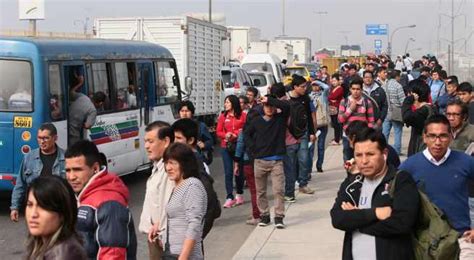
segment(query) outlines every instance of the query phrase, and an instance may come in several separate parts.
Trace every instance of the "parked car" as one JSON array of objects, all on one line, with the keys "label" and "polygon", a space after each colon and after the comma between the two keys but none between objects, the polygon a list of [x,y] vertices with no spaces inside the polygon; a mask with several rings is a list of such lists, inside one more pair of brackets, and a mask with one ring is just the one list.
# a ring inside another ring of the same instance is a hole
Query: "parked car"
[{"label": "parked car", "polygon": [[269,88],[274,84],[276,83],[275,77],[271,73],[265,72],[250,72],[248,73],[252,81],[253,86],[256,87],[259,91],[260,96],[265,96],[268,92]]},{"label": "parked car", "polygon": [[276,55],[268,53],[263,54],[247,54],[243,59],[241,63],[241,67],[247,71],[252,71],[256,70],[262,72],[268,72],[273,74],[277,82],[282,82],[282,72],[281,61]]},{"label": "parked car", "polygon": [[296,74],[301,76],[308,80],[310,79],[310,74],[307,68],[303,66],[290,66],[292,67],[288,67],[283,70],[284,78],[283,83],[285,84],[283,85],[288,85],[291,83],[292,79],[292,75]]},{"label": "parked car", "polygon": [[245,94],[246,89],[252,85],[252,80],[248,74],[245,70],[237,67],[223,67],[221,70],[223,84],[225,96],[231,95],[233,94],[238,96]]},{"label": "parked car", "polygon": [[295,66],[301,66],[306,67],[306,69],[310,72],[312,72],[317,73],[319,70],[319,65],[316,63],[296,63]]}]

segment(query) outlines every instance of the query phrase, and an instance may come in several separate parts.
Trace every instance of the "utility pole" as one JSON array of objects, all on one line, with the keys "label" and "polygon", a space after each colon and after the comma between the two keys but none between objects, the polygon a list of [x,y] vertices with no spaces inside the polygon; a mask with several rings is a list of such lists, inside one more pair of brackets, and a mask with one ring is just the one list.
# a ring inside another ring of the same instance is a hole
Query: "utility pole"
[{"label": "utility pole", "polygon": [[322,17],[323,15],[327,15],[329,13],[326,11],[317,11],[319,12],[313,12],[318,15],[319,15],[320,21],[320,31],[319,29],[320,33],[319,41],[320,49],[324,48],[323,47],[323,43],[322,39],[323,35],[322,30]]},{"label": "utility pole", "polygon": [[30,19],[29,22],[29,28],[30,36],[35,37],[37,36],[37,30],[36,23],[36,19]]},{"label": "utility pole", "polygon": [[453,74],[454,66],[454,23],[455,19],[454,12],[454,0],[452,0],[451,3],[452,4],[451,9],[451,42],[450,47],[448,50],[450,49],[451,56],[449,68],[451,69],[447,70],[451,73],[449,74]]},{"label": "utility pole", "polygon": [[209,0],[209,23],[212,23],[212,0]]},{"label": "utility pole", "polygon": [[286,36],[285,31],[285,19],[286,21],[285,17],[286,13],[285,12],[286,7],[285,9],[285,0],[282,0],[282,34],[280,35],[285,36]]}]

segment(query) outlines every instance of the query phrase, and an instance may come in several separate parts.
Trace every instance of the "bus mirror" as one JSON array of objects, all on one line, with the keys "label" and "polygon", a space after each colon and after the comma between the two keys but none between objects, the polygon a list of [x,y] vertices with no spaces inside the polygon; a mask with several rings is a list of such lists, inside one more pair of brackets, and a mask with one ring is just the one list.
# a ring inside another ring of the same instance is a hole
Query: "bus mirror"
[{"label": "bus mirror", "polygon": [[193,87],[192,84],[193,86],[192,78],[190,76],[186,76],[185,79],[185,87],[186,93],[187,91],[189,95],[192,91]]}]

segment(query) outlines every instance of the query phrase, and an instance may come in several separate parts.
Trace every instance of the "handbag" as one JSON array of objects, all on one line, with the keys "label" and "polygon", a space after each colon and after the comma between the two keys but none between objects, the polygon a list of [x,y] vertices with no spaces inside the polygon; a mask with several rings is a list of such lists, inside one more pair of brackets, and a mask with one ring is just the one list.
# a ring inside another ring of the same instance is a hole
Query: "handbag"
[{"label": "handbag", "polygon": [[[234,142],[232,142],[228,140],[226,140],[226,149],[231,156],[233,157],[235,156],[236,148],[236,141]],[[234,121],[232,121],[232,133],[234,130]],[[227,132],[227,129],[226,130]]]},{"label": "handbag", "polygon": [[398,107],[393,105],[392,107],[391,105],[391,119],[392,121],[403,122],[402,112],[401,107]]},{"label": "handbag", "polygon": [[169,223],[167,219],[166,237],[166,239],[164,251],[161,257],[161,260],[178,260],[179,258],[179,254],[172,254],[170,250],[169,239]]}]

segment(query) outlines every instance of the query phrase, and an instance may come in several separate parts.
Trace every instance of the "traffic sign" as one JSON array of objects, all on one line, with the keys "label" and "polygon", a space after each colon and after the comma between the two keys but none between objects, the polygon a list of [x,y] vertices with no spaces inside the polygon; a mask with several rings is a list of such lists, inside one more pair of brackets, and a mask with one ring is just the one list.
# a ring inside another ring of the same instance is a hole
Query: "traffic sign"
[{"label": "traffic sign", "polygon": [[375,49],[381,49],[382,47],[382,40],[377,39],[375,40],[374,41],[374,45]]},{"label": "traffic sign", "polygon": [[366,27],[366,35],[387,35],[388,33],[388,25],[386,24],[367,24]]}]

